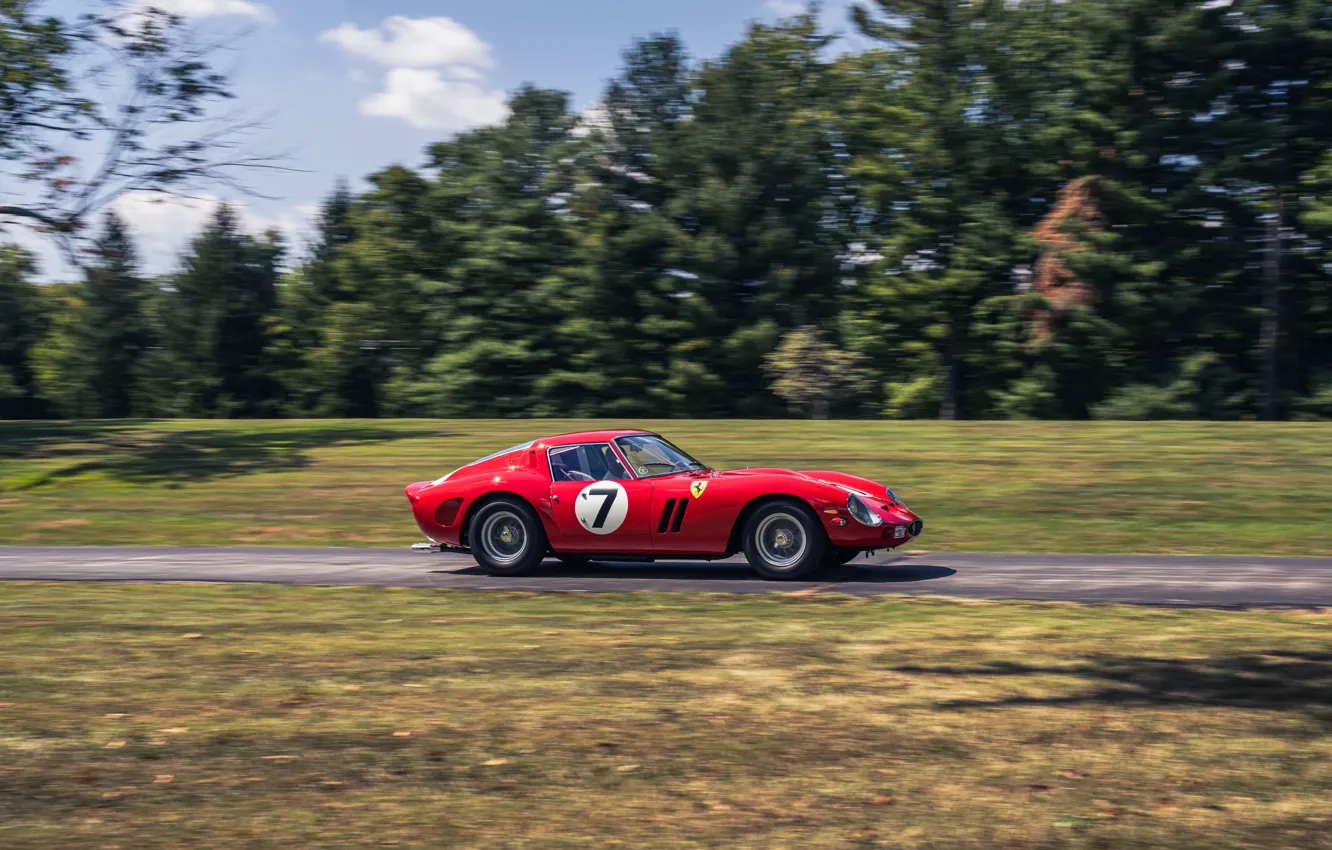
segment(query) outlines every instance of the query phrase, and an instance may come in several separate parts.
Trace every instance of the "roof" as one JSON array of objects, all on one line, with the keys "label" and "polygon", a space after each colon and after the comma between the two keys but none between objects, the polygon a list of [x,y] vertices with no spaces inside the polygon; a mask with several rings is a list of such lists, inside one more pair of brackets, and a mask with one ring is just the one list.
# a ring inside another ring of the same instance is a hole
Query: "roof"
[{"label": "roof", "polygon": [[651,432],[639,429],[621,429],[619,430],[605,430],[577,432],[553,436],[537,440],[536,444],[548,446],[569,445],[588,442],[607,442],[619,437],[634,435],[650,434]]}]

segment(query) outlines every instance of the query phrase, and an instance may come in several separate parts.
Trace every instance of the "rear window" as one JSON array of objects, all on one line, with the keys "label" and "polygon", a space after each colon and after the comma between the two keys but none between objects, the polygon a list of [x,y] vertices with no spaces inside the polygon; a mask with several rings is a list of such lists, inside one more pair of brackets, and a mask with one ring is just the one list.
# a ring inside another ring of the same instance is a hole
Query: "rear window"
[{"label": "rear window", "polygon": [[524,444],[518,445],[490,455],[467,464],[467,466],[473,466],[498,458],[511,453],[529,449],[534,445],[535,441],[530,441]]}]

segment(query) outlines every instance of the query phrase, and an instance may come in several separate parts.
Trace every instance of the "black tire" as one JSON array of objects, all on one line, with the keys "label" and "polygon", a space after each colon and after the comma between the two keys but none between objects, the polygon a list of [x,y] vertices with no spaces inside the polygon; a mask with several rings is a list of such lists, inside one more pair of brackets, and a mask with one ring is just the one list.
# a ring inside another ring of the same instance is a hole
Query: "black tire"
[{"label": "black tire", "polygon": [[802,578],[820,566],[827,548],[826,536],[813,513],[804,503],[783,499],[764,504],[746,521],[742,538],[744,552],[749,563],[763,578],[770,580],[794,580]]},{"label": "black tire", "polygon": [[861,554],[862,550],[842,547],[836,547],[830,546],[827,549],[820,565],[823,568],[834,568],[842,566],[848,563]]},{"label": "black tire", "polygon": [[534,511],[523,501],[511,499],[498,499],[484,505],[478,509],[470,524],[468,539],[473,555],[479,566],[492,576],[519,576],[529,574],[540,566],[548,550],[548,542],[542,526]]}]

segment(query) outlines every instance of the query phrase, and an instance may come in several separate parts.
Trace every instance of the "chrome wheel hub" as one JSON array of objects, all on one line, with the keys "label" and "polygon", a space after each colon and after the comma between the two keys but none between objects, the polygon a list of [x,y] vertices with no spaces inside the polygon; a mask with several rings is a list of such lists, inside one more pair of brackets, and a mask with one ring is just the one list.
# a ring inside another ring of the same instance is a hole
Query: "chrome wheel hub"
[{"label": "chrome wheel hub", "polygon": [[479,536],[479,544],[488,557],[500,564],[507,564],[518,560],[525,553],[528,543],[527,535],[520,517],[509,511],[500,511],[486,518]]},{"label": "chrome wheel hub", "polygon": [[808,541],[803,527],[796,516],[786,513],[776,513],[765,518],[760,524],[756,533],[756,542],[759,553],[765,562],[772,568],[780,570],[792,568],[802,559],[808,549]]}]

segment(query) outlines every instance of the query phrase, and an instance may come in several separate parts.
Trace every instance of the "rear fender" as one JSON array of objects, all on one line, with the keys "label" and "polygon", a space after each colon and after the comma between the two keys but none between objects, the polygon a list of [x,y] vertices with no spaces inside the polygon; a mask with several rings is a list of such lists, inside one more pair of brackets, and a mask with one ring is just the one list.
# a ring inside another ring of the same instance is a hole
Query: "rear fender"
[{"label": "rear fender", "polygon": [[466,548],[470,548],[469,540],[471,525],[476,513],[481,507],[498,500],[508,500],[527,505],[539,519],[545,528],[548,540],[550,535],[550,527],[542,513],[531,501],[520,494],[508,491],[492,491],[470,502],[465,512],[461,526],[460,545]]}]

